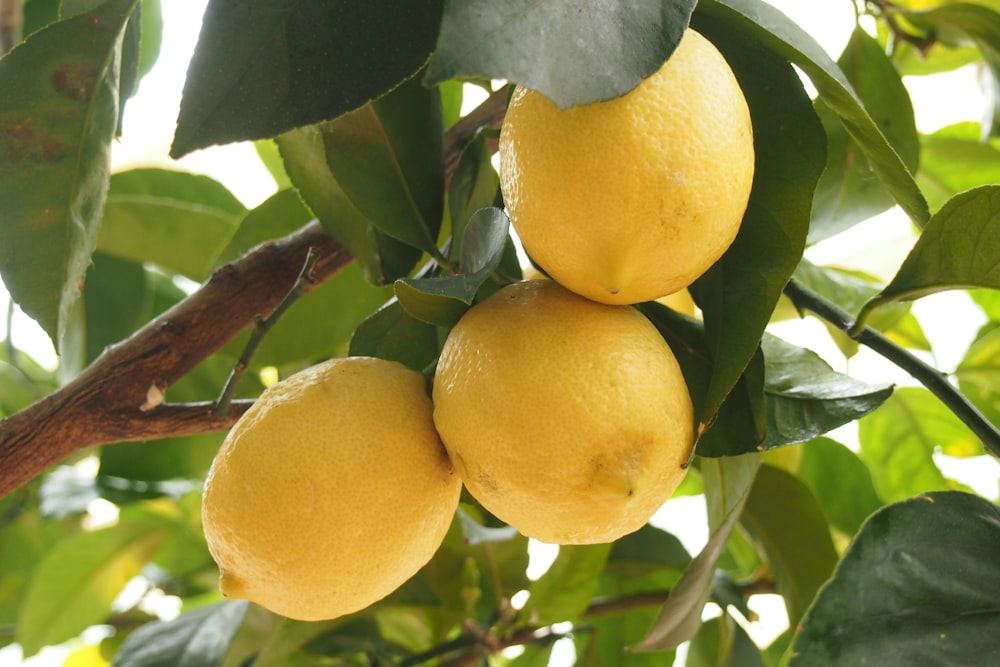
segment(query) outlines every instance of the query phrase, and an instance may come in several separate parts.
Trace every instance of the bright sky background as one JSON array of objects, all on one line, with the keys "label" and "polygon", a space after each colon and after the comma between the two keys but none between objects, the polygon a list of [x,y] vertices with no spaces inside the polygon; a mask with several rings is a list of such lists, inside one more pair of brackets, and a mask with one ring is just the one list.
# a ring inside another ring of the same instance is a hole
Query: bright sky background
[{"label": "bright sky background", "polygon": [[[154,165],[208,174],[223,183],[251,208],[275,192],[275,184],[248,143],[199,151],[176,162],[167,157],[186,69],[197,39],[197,28],[208,0],[163,3],[164,20],[163,50],[156,66],[143,81],[137,96],[127,104],[123,140],[115,146],[112,163],[115,170]],[[984,109],[975,72],[967,68],[959,73],[906,80],[914,100],[919,129],[928,132],[960,120],[980,120]],[[952,370],[983,318],[963,294],[945,294],[923,299],[914,305],[938,356],[934,362],[943,370]],[[896,211],[858,227],[810,251],[810,257],[818,262],[854,265],[853,249],[878,241],[884,277],[888,279],[914,241],[908,221]],[[866,381],[913,383],[910,378],[877,355],[863,351],[850,362],[849,368],[819,322],[810,319],[779,327],[777,333],[792,342],[817,350],[836,368]],[[851,0],[769,0],[815,37],[834,58],[841,52],[854,25],[855,15]],[[678,534],[694,554],[707,539],[703,501],[688,498],[670,502],[657,523]],[[1000,467],[991,459],[979,458],[948,465],[945,471],[971,484],[987,497],[996,498]],[[44,363],[54,364],[54,354],[46,336],[28,317],[15,315],[13,341]],[[65,652],[57,648],[22,663],[17,647],[0,648],[0,667],[19,665],[42,667],[61,664]],[[760,604],[765,620],[751,629],[757,636],[772,637],[783,629],[780,604],[761,595]],[[851,426],[836,435],[848,443],[854,437]],[[6,312],[7,296],[0,285],[0,309]],[[5,336],[5,324],[0,317],[0,340]],[[860,266],[878,274],[878,267]]]}]

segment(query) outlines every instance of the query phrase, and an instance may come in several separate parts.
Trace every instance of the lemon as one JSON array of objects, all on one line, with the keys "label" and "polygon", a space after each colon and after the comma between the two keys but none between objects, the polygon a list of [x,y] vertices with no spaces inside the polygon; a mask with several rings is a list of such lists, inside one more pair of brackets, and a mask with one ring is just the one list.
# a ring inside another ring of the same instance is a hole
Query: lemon
[{"label": "lemon", "polygon": [[355,357],[328,361],[294,375],[266,389],[229,433],[214,461],[205,484],[202,514],[208,546],[221,571],[220,588],[227,597],[251,600],[283,616],[303,620],[329,619],[357,611],[389,594],[427,563],[443,540],[457,506],[461,484],[433,427],[431,406],[423,376],[399,364],[379,359]]},{"label": "lemon", "polygon": [[573,291],[600,302],[622,304],[653,300],[683,289],[703,273],[732,245],[748,203],[754,168],[753,138],[749,112],[743,93],[725,59],[709,41],[689,28],[664,67],[622,97],[562,111],[540,93],[519,86],[513,93],[501,131],[499,145],[501,190],[509,217],[527,252],[551,277]]},{"label": "lemon", "polygon": [[[689,291],[685,288],[678,291],[656,299],[656,301],[678,312],[692,317],[696,316],[697,311],[697,307]],[[544,279],[549,279],[545,275],[532,265],[522,268],[522,275],[525,280]]]},{"label": "lemon", "polygon": [[634,308],[596,303],[570,292],[549,279],[511,284],[469,310],[452,329],[441,352],[433,384],[434,421],[453,462],[471,494],[489,511],[530,537],[549,543],[578,544],[608,542],[641,528],[680,484],[693,444],[693,410],[687,387],[672,351],[652,324]]}]

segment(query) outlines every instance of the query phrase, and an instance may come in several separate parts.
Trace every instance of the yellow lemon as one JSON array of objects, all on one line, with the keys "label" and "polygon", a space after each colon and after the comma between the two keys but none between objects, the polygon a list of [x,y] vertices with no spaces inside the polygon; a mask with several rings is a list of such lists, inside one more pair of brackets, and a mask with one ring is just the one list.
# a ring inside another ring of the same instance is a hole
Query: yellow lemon
[{"label": "yellow lemon", "polygon": [[433,386],[434,421],[455,466],[471,494],[489,511],[529,536],[548,543],[579,544],[607,542],[639,529],[670,496],[685,474],[685,465],[693,446],[693,412],[688,390],[674,355],[656,329],[642,314],[630,307],[599,304],[572,293],[548,279],[511,284],[469,310],[451,331],[440,355]]},{"label": "yellow lemon", "polygon": [[729,248],[737,233],[748,202],[754,171],[753,137],[748,106],[731,69],[714,45],[690,28],[661,69],[624,96],[603,102],[562,110],[538,92],[519,87],[514,92],[502,127],[499,145],[501,189],[510,219],[528,254],[554,279],[573,291],[600,302],[622,304],[653,300],[683,289],[707,270]]},{"label": "yellow lemon", "polygon": [[300,620],[330,619],[364,608],[392,592],[428,562],[443,540],[457,506],[461,485],[432,424],[432,409],[423,376],[399,364],[379,359],[357,357],[329,360],[270,386],[231,430],[214,461],[205,484],[202,514],[208,546],[221,571],[220,588],[226,597],[249,599],[281,615]]}]

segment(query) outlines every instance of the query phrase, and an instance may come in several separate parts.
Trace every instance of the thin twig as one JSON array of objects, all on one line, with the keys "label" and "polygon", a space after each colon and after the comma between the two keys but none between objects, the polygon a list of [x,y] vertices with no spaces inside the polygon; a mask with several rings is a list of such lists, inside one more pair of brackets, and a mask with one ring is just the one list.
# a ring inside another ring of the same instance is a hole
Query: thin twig
[{"label": "thin twig", "polygon": [[215,406],[215,414],[220,417],[229,413],[232,401],[240,381],[254,354],[266,335],[283,314],[301,297],[306,294],[309,287],[315,282],[311,272],[318,258],[311,246],[307,252],[302,268],[295,282],[279,305],[266,317],[256,317],[253,329],[244,349],[231,372]]},{"label": "thin twig", "polygon": [[[995,456],[1000,457],[1000,430],[949,381],[946,374],[924,362],[871,327],[865,325],[852,338],[876,352],[909,374],[927,388],[953,412],[962,422],[966,424],[981,441],[986,449]],[[786,286],[784,292],[799,310],[808,310],[845,333],[850,333],[855,321],[848,313],[793,278]]]}]

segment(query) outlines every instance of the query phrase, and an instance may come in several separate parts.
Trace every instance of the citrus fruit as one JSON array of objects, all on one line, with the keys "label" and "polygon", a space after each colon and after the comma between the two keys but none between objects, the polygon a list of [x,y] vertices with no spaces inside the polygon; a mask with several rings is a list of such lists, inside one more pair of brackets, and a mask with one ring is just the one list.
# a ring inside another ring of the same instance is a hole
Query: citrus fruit
[{"label": "citrus fruit", "polygon": [[746,99],[725,59],[708,40],[689,28],[664,66],[630,92],[615,99],[562,110],[541,94],[519,86],[513,93],[501,131],[499,146],[501,187],[508,215],[527,252],[551,277],[573,291],[600,302],[622,304],[658,299],[689,285],[724,253],[736,236],[748,202],[755,167],[752,130]]},{"label": "citrus fruit", "polygon": [[570,292],[549,279],[511,284],[466,312],[449,334],[440,356],[433,384],[434,421],[453,462],[471,494],[490,512],[530,537],[549,543],[578,544],[609,542],[640,528],[670,496],[685,474],[685,465],[693,446],[693,413],[688,390],[672,351],[652,324],[634,308],[597,303]]},{"label": "citrus fruit", "polygon": [[379,359],[356,357],[326,361],[268,387],[228,434],[214,461],[205,484],[202,514],[209,549],[220,568],[220,588],[227,597],[251,600],[283,616],[303,620],[331,619],[366,607],[392,592],[430,559],[443,540],[457,507],[461,484],[433,427],[431,406],[423,376],[399,364]]}]

